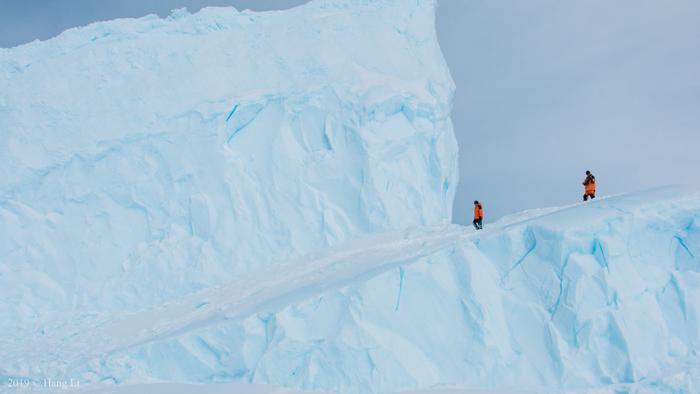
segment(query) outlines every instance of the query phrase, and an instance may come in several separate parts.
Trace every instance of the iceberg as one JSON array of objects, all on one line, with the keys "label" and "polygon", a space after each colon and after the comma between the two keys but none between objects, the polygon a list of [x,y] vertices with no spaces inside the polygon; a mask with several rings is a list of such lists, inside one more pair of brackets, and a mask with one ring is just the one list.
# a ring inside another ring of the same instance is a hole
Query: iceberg
[{"label": "iceberg", "polygon": [[[195,14],[180,9],[165,20],[155,16],[98,23],[70,30],[53,39],[0,51],[0,210],[2,237],[0,253],[4,274],[0,282],[15,316],[69,309],[121,310],[159,303],[367,234],[449,222],[457,177],[457,148],[450,118],[453,83],[439,48],[434,27],[435,1],[338,1],[317,1],[285,12],[239,12],[232,8],[206,8]],[[20,304],[32,311],[13,310]]]},{"label": "iceberg", "polygon": [[450,119],[453,85],[434,33],[435,0],[317,0],[284,12],[255,13],[227,8],[207,8],[193,15],[181,9],[165,20],[154,16],[98,23],[68,31],[53,39],[0,51],[0,279],[2,316],[0,320],[0,376],[4,382],[78,381],[92,393],[120,386],[124,393],[142,391],[155,382],[164,391],[185,389],[187,384],[222,384],[220,388],[316,390],[331,392],[428,392],[442,388],[510,392],[696,392],[700,386],[700,191],[671,187],[599,199],[589,203],[520,213],[478,231],[450,224],[457,174],[457,148]]},{"label": "iceberg", "polygon": [[32,354],[23,353],[27,344],[4,343],[3,349],[15,349],[15,363],[4,373],[26,371],[28,376],[61,374],[85,381],[127,385],[153,382],[209,383],[236,382],[331,392],[389,392],[440,387],[537,392],[696,392],[700,379],[698,354],[700,297],[700,192],[676,188],[664,188],[512,217],[481,232],[453,225],[425,227],[367,236],[221,286],[212,287],[156,307],[107,317],[84,316],[72,321],[49,325],[43,335],[50,346]]}]

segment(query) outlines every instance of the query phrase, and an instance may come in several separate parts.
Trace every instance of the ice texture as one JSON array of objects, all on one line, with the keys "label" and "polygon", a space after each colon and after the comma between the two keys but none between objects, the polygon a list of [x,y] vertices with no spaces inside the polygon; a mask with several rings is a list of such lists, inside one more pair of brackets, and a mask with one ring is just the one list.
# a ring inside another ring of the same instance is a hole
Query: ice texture
[{"label": "ice texture", "polygon": [[111,377],[120,382],[148,380],[211,382],[226,380],[273,384],[300,389],[320,389],[335,392],[381,392],[445,386],[453,387],[532,390],[537,392],[598,390],[602,392],[697,392],[700,382],[698,353],[700,336],[700,193],[671,189],[661,189],[556,210],[548,214],[493,228],[477,235],[470,229],[447,227],[412,231],[366,240],[345,250],[333,250],[282,272],[284,279],[267,275],[254,278],[254,284],[239,284],[200,294],[175,306],[132,316],[120,323],[120,332],[149,315],[174,316],[148,334],[97,363],[74,371],[82,376]]},{"label": "ice texture", "polygon": [[533,391],[697,392],[700,386],[700,192],[681,188],[665,188],[563,207],[526,212],[489,225],[481,232],[449,224],[455,183],[457,150],[449,116],[453,86],[434,34],[435,1],[375,0],[318,0],[288,11],[259,14],[212,7],[193,15],[179,10],[166,20],[153,17],[106,22],[71,30],[54,39],[0,51],[0,308],[0,379],[76,379],[82,384],[207,383],[249,383],[334,392],[390,392],[441,387]]},{"label": "ice texture", "polygon": [[53,39],[0,51],[0,260],[3,266],[0,287],[15,316],[21,304],[31,315],[66,308],[120,309],[151,305],[250,273],[289,259],[371,233],[449,222],[457,177],[457,147],[449,115],[454,86],[438,45],[434,25],[435,0],[332,1],[318,1],[283,12],[239,12],[232,8],[206,8],[195,14],[180,9],[164,20],[156,16],[110,21],[70,30]]},{"label": "ice texture", "polygon": [[27,353],[27,346],[38,339],[5,337],[3,347],[14,357],[5,374],[34,376],[57,375],[76,377],[87,383],[135,384],[155,381],[201,383],[234,382],[277,385],[296,389],[338,392],[392,392],[401,390],[453,387],[540,392],[655,392],[696,393],[700,383],[700,324],[700,192],[677,188],[665,188],[560,208],[521,214],[479,232],[458,226],[433,226],[368,236],[285,264],[148,309],[115,316],[81,316],[66,322],[47,322],[42,328],[40,343],[47,344]]}]

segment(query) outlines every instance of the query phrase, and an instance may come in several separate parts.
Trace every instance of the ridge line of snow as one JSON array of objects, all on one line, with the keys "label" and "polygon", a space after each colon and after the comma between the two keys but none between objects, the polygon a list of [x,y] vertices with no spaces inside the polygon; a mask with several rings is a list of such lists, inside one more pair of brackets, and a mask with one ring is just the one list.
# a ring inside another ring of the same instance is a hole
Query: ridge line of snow
[{"label": "ridge line of snow", "polygon": [[[92,335],[96,338],[118,336],[129,339],[125,342],[110,344],[100,349],[91,349],[88,358],[123,350],[149,342],[167,339],[187,331],[212,325],[222,321],[242,319],[256,312],[278,308],[280,300],[285,300],[285,305],[294,300],[298,300],[339,285],[351,282],[360,277],[374,276],[408,262],[414,262],[452,244],[469,240],[477,241],[481,238],[495,235],[501,231],[561,212],[581,207],[583,202],[567,206],[548,208],[544,213],[513,223],[496,224],[480,232],[475,232],[467,227],[452,225],[420,228],[365,237],[321,252],[272,267],[267,270],[227,284],[206,289],[173,302],[165,303],[155,308],[144,310],[114,322],[107,322],[108,330],[97,326]],[[585,206],[593,206],[634,194],[628,193],[614,196],[603,197]],[[155,313],[159,316],[175,315],[172,320],[152,322],[147,318]],[[129,323],[140,322],[141,327],[151,323],[153,328],[137,330]],[[277,271],[272,280],[263,280],[273,271]],[[355,261],[361,257],[365,260],[361,263]],[[422,235],[413,238],[414,232]]]},{"label": "ridge line of snow", "polygon": [[[180,299],[118,319],[101,321],[84,332],[54,338],[50,353],[41,356],[67,367],[78,367],[92,360],[98,360],[146,343],[170,339],[181,334],[227,321],[237,321],[258,313],[273,312],[292,303],[363,278],[369,278],[403,265],[417,262],[422,258],[461,242],[472,241],[478,244],[480,240],[500,235],[502,231],[529,223],[583,206],[584,204],[549,209],[515,223],[506,221],[479,232],[461,226],[447,225],[412,229],[362,238],[285,264],[281,264],[259,273],[227,284],[207,289]],[[626,201],[626,197],[638,197],[637,193],[600,199],[584,206],[587,208],[606,208],[621,214],[631,214],[635,212],[620,211],[617,206],[610,206],[609,201]],[[674,196],[648,204],[673,204],[689,196],[674,189],[666,188],[661,190],[674,192]],[[644,209],[647,204],[637,205],[635,207]],[[269,275],[272,270],[276,275]]]}]

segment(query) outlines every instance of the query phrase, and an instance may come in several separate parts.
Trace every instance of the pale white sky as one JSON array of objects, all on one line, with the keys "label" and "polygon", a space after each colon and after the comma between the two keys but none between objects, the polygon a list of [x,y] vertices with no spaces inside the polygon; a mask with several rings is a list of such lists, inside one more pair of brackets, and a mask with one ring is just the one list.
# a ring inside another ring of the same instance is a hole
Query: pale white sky
[{"label": "pale white sky", "polygon": [[[440,43],[457,86],[452,117],[460,147],[460,180],[454,214],[457,223],[469,223],[474,198],[484,202],[488,222],[505,214],[530,208],[568,204],[581,198],[581,184],[586,168],[597,174],[600,195],[638,190],[665,184],[700,184],[700,7],[697,0],[677,0],[661,3],[654,0],[593,0],[570,2],[555,0],[439,0],[437,24]],[[230,5],[257,10],[280,9],[302,4],[306,0],[0,0],[0,48],[54,36],[67,28],[119,17],[137,17],[152,13],[167,15],[170,9],[186,7],[193,12],[206,5]]]}]

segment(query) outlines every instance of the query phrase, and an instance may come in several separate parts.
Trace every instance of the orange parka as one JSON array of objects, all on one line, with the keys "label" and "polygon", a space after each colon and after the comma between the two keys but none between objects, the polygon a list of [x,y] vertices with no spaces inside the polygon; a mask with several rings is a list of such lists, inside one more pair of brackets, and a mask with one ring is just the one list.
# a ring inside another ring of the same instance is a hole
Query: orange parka
[{"label": "orange parka", "polygon": [[476,204],[474,208],[474,219],[476,220],[483,219],[484,215],[482,205],[480,204]]},{"label": "orange parka", "polygon": [[595,178],[592,174],[587,176],[583,183],[585,187],[585,192],[588,194],[594,194],[596,191],[596,182]]}]

